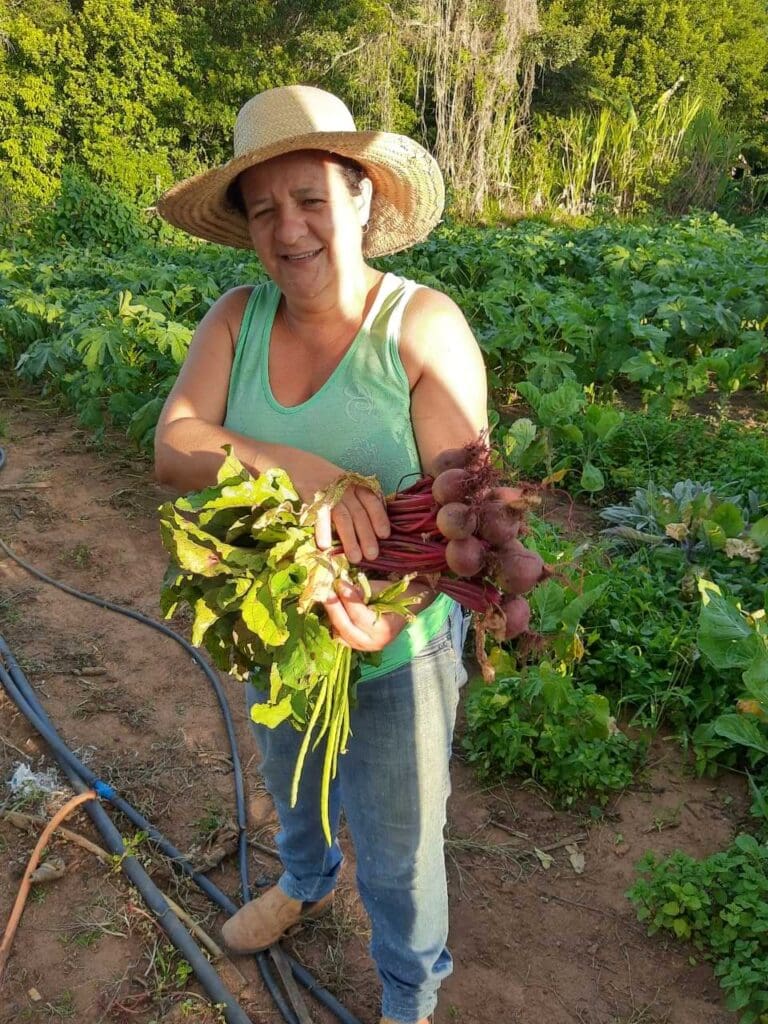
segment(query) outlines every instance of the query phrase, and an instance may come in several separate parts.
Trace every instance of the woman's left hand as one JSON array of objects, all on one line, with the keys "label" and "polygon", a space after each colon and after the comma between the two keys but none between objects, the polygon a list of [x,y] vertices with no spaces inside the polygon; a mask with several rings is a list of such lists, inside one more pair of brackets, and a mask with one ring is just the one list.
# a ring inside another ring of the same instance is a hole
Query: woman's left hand
[{"label": "woman's left hand", "polygon": [[354,650],[373,652],[381,650],[394,639],[406,625],[406,620],[402,615],[392,613],[378,614],[365,603],[361,589],[343,581],[338,581],[335,588],[335,594],[324,603],[327,614],[335,635]]}]

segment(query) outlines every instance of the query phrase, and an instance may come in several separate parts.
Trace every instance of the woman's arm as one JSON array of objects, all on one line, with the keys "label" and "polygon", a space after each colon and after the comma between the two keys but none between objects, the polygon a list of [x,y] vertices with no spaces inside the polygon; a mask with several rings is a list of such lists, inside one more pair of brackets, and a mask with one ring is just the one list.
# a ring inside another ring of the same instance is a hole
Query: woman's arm
[{"label": "woman's arm", "polygon": [[[160,416],[155,435],[155,470],[157,479],[181,493],[202,488],[212,483],[224,458],[222,447],[229,443],[242,463],[255,475],[271,468],[282,468],[289,474],[303,501],[310,501],[342,474],[342,470],[326,459],[290,446],[263,442],[223,427],[236,341],[251,288],[236,288],[222,296],[203,318],[193,338],[188,355]],[[389,524],[381,500],[365,488],[349,488],[341,502],[332,510],[326,509],[318,520],[317,539],[321,547],[331,546],[331,522],[350,560],[359,561],[363,554],[369,559],[378,556],[377,538],[389,535]]]},{"label": "woman's arm", "polygon": [[424,471],[430,473],[435,457],[446,449],[459,448],[478,440],[479,435],[488,428],[486,370],[478,344],[461,311],[452,300],[440,292],[424,288],[417,291],[407,307],[403,323],[401,346],[401,357],[411,384],[411,415],[415,437]]},{"label": "woman's arm", "polygon": [[[411,385],[411,418],[422,465],[426,473],[430,472],[436,456],[446,449],[458,448],[475,441],[487,427],[487,387],[485,366],[477,343],[461,311],[447,296],[430,289],[419,289],[408,304],[401,329],[400,355]],[[404,626],[404,620],[399,615],[382,615],[378,619],[364,603],[361,595],[352,588],[337,591],[337,596],[326,604],[327,613],[337,635],[356,650],[377,651],[393,640]]]}]

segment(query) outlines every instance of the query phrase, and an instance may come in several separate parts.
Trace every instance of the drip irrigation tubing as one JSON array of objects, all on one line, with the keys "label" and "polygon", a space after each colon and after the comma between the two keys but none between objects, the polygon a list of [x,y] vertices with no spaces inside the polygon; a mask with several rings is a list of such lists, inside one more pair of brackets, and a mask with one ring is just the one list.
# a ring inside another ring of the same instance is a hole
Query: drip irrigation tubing
[{"label": "drip irrigation tubing", "polygon": [[[59,737],[4,639],[0,635],[0,655],[6,663],[7,670],[0,663],[0,681],[19,708],[50,746],[65,773],[79,793],[90,786],[103,798],[108,800],[134,824],[147,833],[154,843],[226,913],[233,914],[237,906],[205,876],[197,872],[181,853],[145,818],[81,762]],[[32,575],[70,595],[131,618],[157,630],[179,643],[204,672],[214,688],[225,723],[232,754],[239,835],[239,861],[243,902],[249,899],[245,802],[242,774],[231,713],[219,679],[208,664],[189,642],[165,625],[141,613],[76,589],[47,575],[17,555],[0,538],[0,550]],[[123,863],[130,866],[137,878],[126,872],[143,896],[145,890],[137,879],[140,873],[147,877],[147,905],[155,912],[174,943],[177,939],[185,945],[179,950],[188,959],[201,983],[213,1000],[233,1009],[232,1024],[248,1024],[248,1019],[224,988],[226,999],[222,998],[222,982],[135,858],[123,857],[124,848],[120,835],[102,806],[93,801],[85,805],[95,824],[114,852],[120,852]],[[308,970],[278,947],[274,952],[286,960],[294,977],[343,1024],[361,1024],[358,1020],[315,980]],[[285,998],[272,974],[266,952],[256,953],[257,963],[263,980],[286,1024],[299,1024],[299,1018]],[[208,968],[199,967],[206,981],[201,977],[192,959],[193,954],[202,959]],[[190,942],[194,948],[195,954],[187,951]],[[215,980],[208,989],[211,971]],[[171,920],[173,932],[165,924]]]},{"label": "drip irrigation tubing", "polygon": [[[135,886],[173,944],[189,963],[205,991],[215,1003],[223,1004],[227,1024],[251,1024],[250,1019],[238,1005],[235,999],[224,985],[213,967],[168,905],[160,891],[135,857],[127,851],[121,836],[104,809],[97,801],[87,801],[85,808],[104,839],[110,852],[120,857],[120,867]],[[48,735],[53,731],[35,712],[24,696],[21,688],[17,686],[18,674],[15,680],[0,664],[0,682],[19,709],[47,741],[76,793],[86,792],[88,788],[66,758],[59,758],[59,742],[52,742]]]}]

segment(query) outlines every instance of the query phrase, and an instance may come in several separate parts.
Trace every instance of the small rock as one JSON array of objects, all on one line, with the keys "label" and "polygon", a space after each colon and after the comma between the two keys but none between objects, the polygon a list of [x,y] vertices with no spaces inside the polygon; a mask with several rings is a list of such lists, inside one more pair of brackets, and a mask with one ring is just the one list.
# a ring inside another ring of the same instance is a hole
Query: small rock
[{"label": "small rock", "polygon": [[34,1002],[41,1001],[42,997],[38,990],[33,987],[28,990],[28,995],[30,999]]},{"label": "small rock", "polygon": [[628,853],[631,848],[630,844],[625,843],[614,847],[614,854],[618,857],[624,857]]},{"label": "small rock", "polygon": [[590,945],[587,949],[587,953],[592,956],[596,954],[599,948],[599,944],[596,942]]}]

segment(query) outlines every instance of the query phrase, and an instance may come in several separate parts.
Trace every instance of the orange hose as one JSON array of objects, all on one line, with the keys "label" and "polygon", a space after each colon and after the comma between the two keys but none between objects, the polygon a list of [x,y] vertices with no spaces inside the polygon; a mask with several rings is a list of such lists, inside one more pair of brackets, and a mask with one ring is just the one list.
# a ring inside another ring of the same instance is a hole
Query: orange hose
[{"label": "orange hose", "polygon": [[30,878],[37,867],[42,853],[55,829],[81,804],[89,800],[99,798],[93,789],[72,797],[53,817],[41,834],[31,856],[25,873],[22,879],[18,893],[0,945],[0,982],[1,984],[12,943],[31,887]]}]

